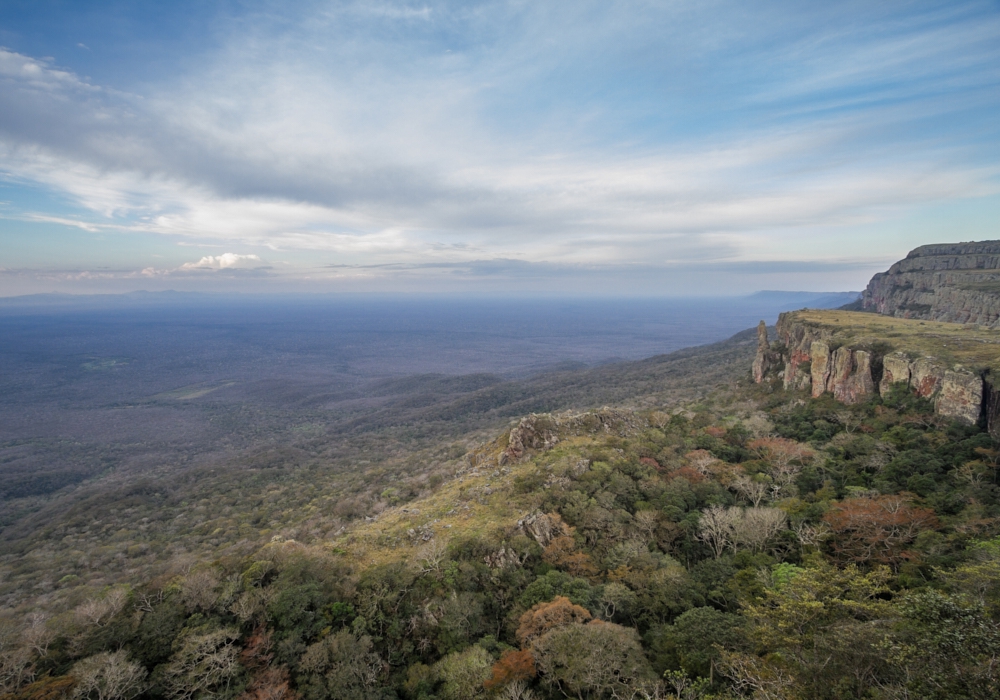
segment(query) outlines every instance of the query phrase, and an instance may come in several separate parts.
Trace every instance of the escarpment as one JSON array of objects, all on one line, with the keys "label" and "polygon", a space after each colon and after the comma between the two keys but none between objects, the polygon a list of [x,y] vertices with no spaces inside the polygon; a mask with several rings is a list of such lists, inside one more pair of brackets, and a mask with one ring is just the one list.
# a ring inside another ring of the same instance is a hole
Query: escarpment
[{"label": "escarpment", "polygon": [[906,258],[894,264],[885,272],[874,275],[862,297],[862,309],[896,317],[973,324],[1000,329],[1000,240],[971,243],[943,244],[922,246],[910,252]]},{"label": "escarpment", "polygon": [[[754,378],[758,383],[780,380],[784,389],[807,390],[814,398],[829,393],[845,404],[859,403],[879,394],[884,395],[901,386],[932,402],[937,414],[971,424],[985,422],[994,435],[1000,434],[1000,392],[996,378],[1000,373],[1000,338],[997,333],[956,324],[927,322],[883,317],[858,312],[805,310],[781,314],[777,324],[778,341],[772,346],[758,345],[758,357],[754,364]],[[769,367],[771,372],[758,373],[758,367]]]}]

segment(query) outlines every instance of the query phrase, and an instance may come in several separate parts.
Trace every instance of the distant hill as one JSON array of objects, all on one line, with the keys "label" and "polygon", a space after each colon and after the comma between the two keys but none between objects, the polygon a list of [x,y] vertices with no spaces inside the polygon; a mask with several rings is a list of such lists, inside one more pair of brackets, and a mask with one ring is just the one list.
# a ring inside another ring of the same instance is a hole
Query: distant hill
[{"label": "distant hill", "polygon": [[861,297],[861,292],[854,291],[842,292],[814,292],[765,290],[749,295],[746,299],[751,301],[798,308],[830,309],[837,308],[856,301]]}]

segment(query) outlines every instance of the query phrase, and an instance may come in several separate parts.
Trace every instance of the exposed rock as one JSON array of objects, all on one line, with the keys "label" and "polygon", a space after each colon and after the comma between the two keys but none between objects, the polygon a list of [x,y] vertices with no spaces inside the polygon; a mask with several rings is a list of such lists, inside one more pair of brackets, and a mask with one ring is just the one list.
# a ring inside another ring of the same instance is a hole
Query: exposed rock
[{"label": "exposed rock", "polygon": [[911,251],[905,259],[894,264],[885,272],[874,276],[863,294],[862,305],[864,309],[891,316],[1000,327],[1000,241],[985,241],[972,243],[944,244],[923,246]]},{"label": "exposed rock", "polygon": [[[830,391],[838,401],[848,404],[859,403],[875,393],[885,393],[898,383],[907,384],[918,396],[934,399],[936,414],[972,423],[978,422],[985,405],[990,431],[1000,436],[1000,396],[982,376],[957,367],[949,368],[935,357],[922,357],[911,362],[903,352],[891,352],[881,357],[874,356],[870,351],[843,345],[831,351],[831,335],[829,330],[804,323],[792,314],[782,314],[777,324],[779,339],[785,344],[785,353],[777,359],[784,362],[784,384],[786,388],[809,389],[814,398]],[[882,374],[878,384],[874,381],[873,368],[876,362],[881,362]]]},{"label": "exposed rock", "polygon": [[812,385],[811,369],[807,374],[801,369],[801,365],[811,361],[812,343],[817,340],[823,340],[829,338],[829,333],[821,329],[813,328],[793,321],[791,314],[783,313],[779,317],[776,327],[779,339],[785,346],[783,377],[783,385],[785,389],[809,389]]},{"label": "exposed rock", "polygon": [[978,374],[961,368],[945,371],[941,386],[940,394],[935,403],[935,411],[940,415],[957,419],[969,424],[975,424],[979,420],[983,407],[983,395],[984,385],[982,377]]},{"label": "exposed rock", "polygon": [[831,373],[831,353],[828,342],[822,340],[812,341],[810,350],[811,364],[811,393],[814,398],[818,397],[825,392]]},{"label": "exposed rock", "polygon": [[908,357],[902,352],[894,352],[888,354],[883,357],[883,370],[882,377],[879,384],[879,394],[883,395],[890,390],[893,384],[902,383],[909,385],[910,379],[910,362]]},{"label": "exposed rock", "polygon": [[910,386],[918,396],[925,398],[935,395],[940,389],[944,379],[945,367],[935,358],[923,357],[916,360],[910,364]]},{"label": "exposed rock", "polygon": [[852,404],[860,402],[874,393],[874,382],[871,375],[871,354],[862,350],[852,350],[847,347],[840,347],[833,354],[833,366],[829,376],[826,389],[832,392],[837,400],[847,404]]},{"label": "exposed rock", "polygon": [[558,443],[559,439],[554,429],[554,424],[550,417],[533,414],[527,417],[522,418],[518,425],[510,431],[508,445],[501,453],[498,460],[500,466],[519,461],[525,454],[528,449],[548,449]]},{"label": "exposed rock", "polygon": [[761,383],[771,368],[774,366],[776,359],[770,348],[770,344],[768,340],[767,330],[765,322],[761,320],[757,328],[757,335],[758,339],[757,352],[752,367],[753,380],[757,383]]},{"label": "exposed rock", "polygon": [[570,529],[562,520],[558,514],[552,514],[534,513],[518,521],[517,529],[534,538],[542,547],[546,547],[554,538],[570,534]]},{"label": "exposed rock", "polygon": [[527,555],[523,558],[512,549],[509,549],[502,545],[497,551],[488,554],[484,557],[484,561],[491,569],[506,569],[518,567],[522,565]]}]

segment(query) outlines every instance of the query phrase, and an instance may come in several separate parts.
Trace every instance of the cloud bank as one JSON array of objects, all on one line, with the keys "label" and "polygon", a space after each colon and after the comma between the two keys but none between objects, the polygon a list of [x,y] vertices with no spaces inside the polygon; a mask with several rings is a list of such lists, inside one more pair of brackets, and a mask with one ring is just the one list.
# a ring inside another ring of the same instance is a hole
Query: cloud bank
[{"label": "cloud bank", "polygon": [[[203,51],[197,70],[184,67],[128,89],[87,79],[72,68],[9,48],[0,50],[0,168],[9,183],[43,187],[70,204],[40,211],[15,201],[2,215],[11,220],[56,222],[79,231],[165,237],[187,243],[300,253],[316,265],[391,266],[445,270],[486,260],[512,260],[547,266],[732,264],[782,260],[807,265],[834,254],[865,257],[852,246],[861,236],[871,243],[868,260],[883,259],[890,244],[878,241],[878,223],[928,204],[998,196],[997,112],[1000,105],[1000,15],[991,4],[877,6],[853,2],[830,7],[712,2],[692,6],[642,3],[346,3],[299,4],[292,11],[264,2],[218,28],[219,42]],[[259,255],[226,253],[183,264],[178,269],[238,269],[259,262]]]}]

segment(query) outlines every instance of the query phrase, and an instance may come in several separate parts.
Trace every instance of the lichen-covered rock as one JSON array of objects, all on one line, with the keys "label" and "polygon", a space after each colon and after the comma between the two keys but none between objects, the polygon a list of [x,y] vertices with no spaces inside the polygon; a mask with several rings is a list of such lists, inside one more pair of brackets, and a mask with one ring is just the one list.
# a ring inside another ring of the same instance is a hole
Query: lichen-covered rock
[{"label": "lichen-covered rock", "polygon": [[984,385],[982,377],[978,374],[961,368],[945,371],[938,398],[935,402],[935,412],[940,415],[956,419],[969,424],[975,424],[979,419],[983,409],[983,397]]},{"label": "lichen-covered rock", "polygon": [[810,349],[811,365],[811,393],[814,398],[818,397],[824,393],[831,373],[831,354],[828,342],[821,340],[817,340],[812,342]]},{"label": "lichen-covered rock", "polygon": [[533,538],[543,547],[547,546],[556,537],[568,535],[571,531],[558,514],[534,513],[518,521],[516,529]]},{"label": "lichen-covered rock", "polygon": [[908,385],[910,381],[910,362],[908,357],[902,352],[895,352],[887,354],[883,358],[883,370],[882,377],[879,384],[879,391],[880,395],[884,395],[891,389],[893,384],[902,383]]},{"label": "lichen-covered rock", "polygon": [[936,358],[921,357],[910,364],[910,386],[918,396],[925,398],[934,396],[940,389],[944,378],[945,368]]}]

